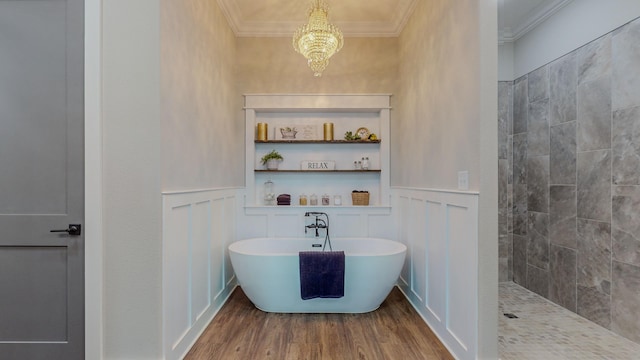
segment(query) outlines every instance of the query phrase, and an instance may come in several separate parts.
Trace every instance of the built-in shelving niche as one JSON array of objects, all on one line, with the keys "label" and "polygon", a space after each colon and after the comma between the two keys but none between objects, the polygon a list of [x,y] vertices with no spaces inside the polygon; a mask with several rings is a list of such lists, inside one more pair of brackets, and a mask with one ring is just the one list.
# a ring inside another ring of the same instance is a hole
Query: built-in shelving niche
[{"label": "built-in shelving niche", "polygon": [[[264,204],[263,184],[269,180],[273,181],[275,194],[287,193],[291,195],[292,205],[297,205],[300,194],[321,196],[327,193],[332,199],[336,195],[341,195],[343,208],[351,207],[351,191],[356,190],[370,191],[370,207],[389,207],[389,110],[389,95],[371,95],[245,95],[246,145],[246,181],[247,191],[245,207],[250,208],[273,208]],[[282,126],[315,127],[315,136],[310,139],[285,140],[275,138],[275,129]],[[266,170],[259,160],[263,155],[275,149],[285,157],[278,170]],[[332,160],[337,164],[335,170],[302,170],[300,164],[304,161]],[[347,131],[355,132],[363,126],[378,136],[377,140],[341,140]],[[258,123],[266,123],[269,129],[268,140],[256,140],[256,127]],[[329,122],[334,123],[334,140],[323,140],[323,124]],[[368,156],[370,165],[368,170],[355,169],[354,162]]]}]

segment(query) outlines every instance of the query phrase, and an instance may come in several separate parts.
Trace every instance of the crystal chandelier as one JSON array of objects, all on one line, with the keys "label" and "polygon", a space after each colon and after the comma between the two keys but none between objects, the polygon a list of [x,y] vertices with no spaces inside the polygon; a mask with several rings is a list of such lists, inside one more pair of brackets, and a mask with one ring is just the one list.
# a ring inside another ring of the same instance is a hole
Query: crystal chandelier
[{"label": "crystal chandelier", "polygon": [[343,36],[341,31],[333,25],[328,23],[328,5],[321,0],[313,0],[311,8],[309,12],[309,22],[297,29],[293,37],[293,46],[296,51],[308,59],[308,65],[314,72],[314,76],[320,77],[323,71],[329,63],[329,58],[339,51],[343,45]]}]

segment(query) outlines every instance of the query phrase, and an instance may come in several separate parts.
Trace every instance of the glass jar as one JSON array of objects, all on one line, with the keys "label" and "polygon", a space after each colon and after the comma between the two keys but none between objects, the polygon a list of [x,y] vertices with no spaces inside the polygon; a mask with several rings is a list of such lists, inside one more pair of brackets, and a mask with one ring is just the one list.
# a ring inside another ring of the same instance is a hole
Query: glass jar
[{"label": "glass jar", "polygon": [[324,194],[323,196],[322,194],[322,205],[325,206],[330,205],[330,196],[328,194]]},{"label": "glass jar", "polygon": [[269,180],[264,183],[264,197],[265,205],[272,205],[274,202],[275,198],[274,187],[274,183],[270,180]]},{"label": "glass jar", "polygon": [[341,206],[342,204],[342,200],[340,195],[335,195],[334,198],[334,205],[337,206]]},{"label": "glass jar", "polygon": [[318,205],[318,199],[316,195],[314,194],[313,193],[310,197],[310,205],[314,206],[317,205]]},{"label": "glass jar", "polygon": [[301,194],[299,197],[299,205],[304,206],[308,205],[307,204],[307,196],[305,194]]}]

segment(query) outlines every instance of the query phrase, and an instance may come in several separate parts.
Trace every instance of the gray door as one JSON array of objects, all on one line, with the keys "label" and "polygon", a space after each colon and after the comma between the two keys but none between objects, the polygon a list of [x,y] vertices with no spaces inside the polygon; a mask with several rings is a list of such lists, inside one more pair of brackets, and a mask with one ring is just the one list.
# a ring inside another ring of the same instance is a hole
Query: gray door
[{"label": "gray door", "polygon": [[69,224],[82,224],[84,219],[83,127],[83,0],[0,0],[0,360],[84,359],[84,240],[82,235],[71,235],[65,232],[53,233],[49,230],[68,229]]}]

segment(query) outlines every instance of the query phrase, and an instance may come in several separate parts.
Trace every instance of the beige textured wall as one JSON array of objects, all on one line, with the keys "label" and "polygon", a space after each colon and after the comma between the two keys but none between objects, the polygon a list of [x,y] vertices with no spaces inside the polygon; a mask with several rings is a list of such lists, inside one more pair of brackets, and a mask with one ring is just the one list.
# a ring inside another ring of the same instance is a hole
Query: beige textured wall
[{"label": "beige textured wall", "polygon": [[244,127],[242,122],[236,121],[241,108],[235,80],[236,39],[216,1],[202,0],[183,1],[175,0],[161,0],[161,99],[162,139],[162,186],[164,191],[170,191],[244,185]]},{"label": "beige textured wall", "polygon": [[316,78],[308,67],[305,58],[293,50],[290,37],[284,38],[237,38],[237,77],[239,94],[258,93],[395,93],[397,88],[398,52],[398,38],[345,38],[344,48],[331,58],[330,62],[322,77]]},{"label": "beige textured wall", "polygon": [[477,1],[465,0],[431,0],[419,2],[412,17],[400,36],[400,77],[401,85],[397,97],[397,114],[392,135],[391,181],[394,186],[422,187],[444,189],[457,189],[457,172],[463,170],[469,170],[469,188],[477,191],[479,187],[479,74],[478,10]]},{"label": "beige textured wall", "polygon": [[392,185],[453,190],[458,190],[458,171],[469,170],[469,190],[479,191],[478,244],[478,358],[492,359],[497,357],[497,285],[498,281],[497,176],[497,3],[491,0],[431,0],[419,2],[415,12],[400,36],[400,86],[397,98],[397,120],[393,129],[391,163]]}]

